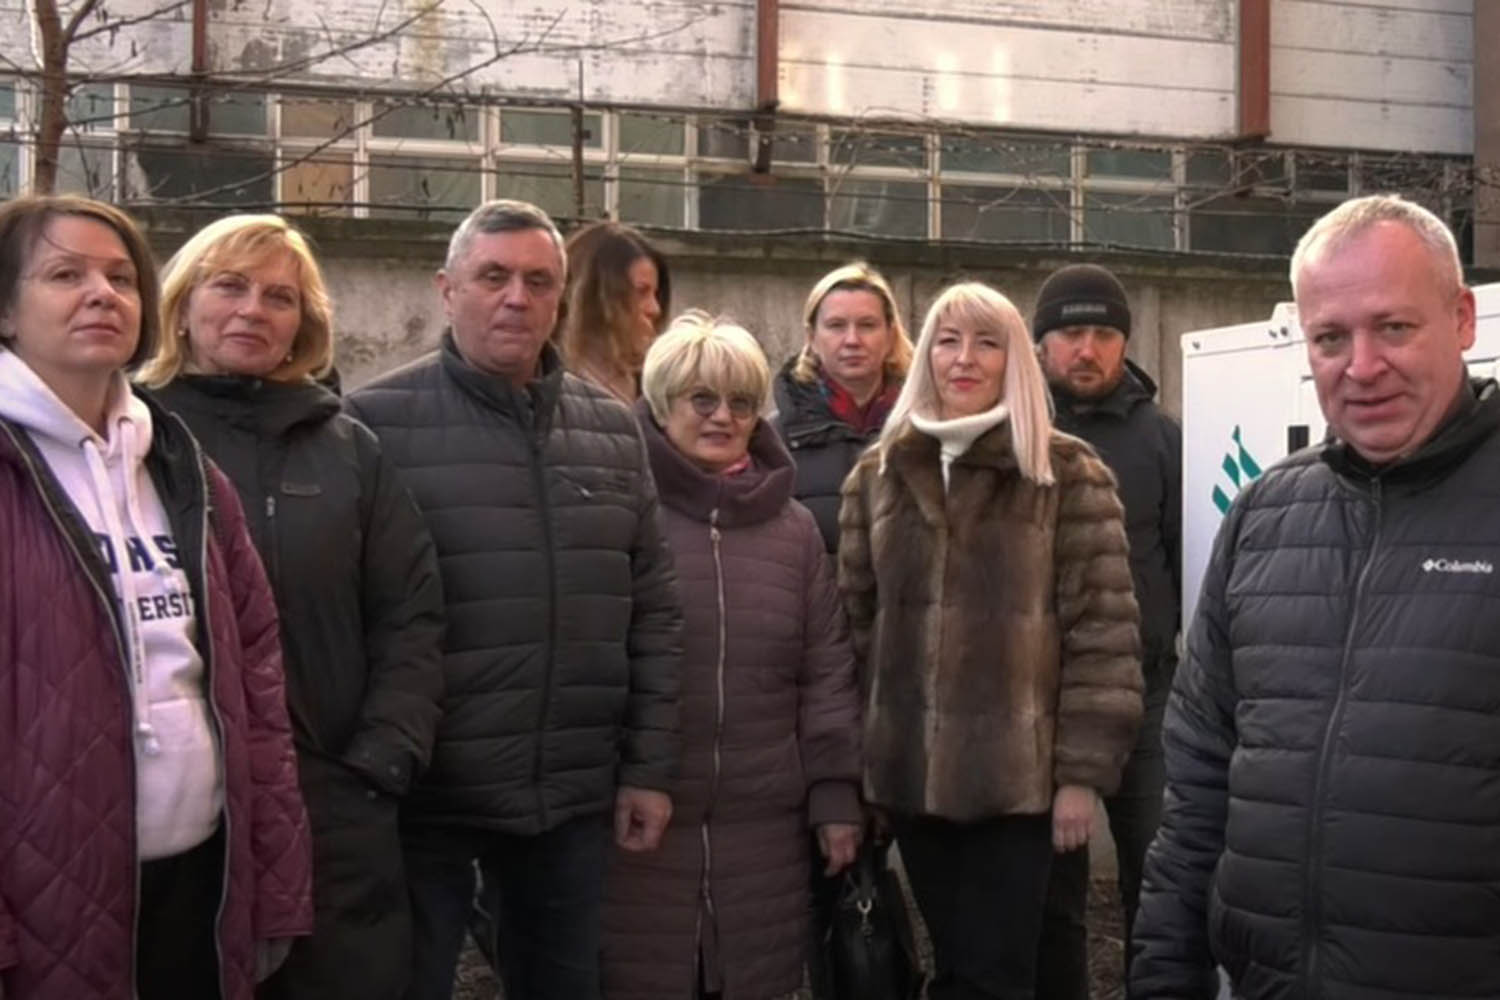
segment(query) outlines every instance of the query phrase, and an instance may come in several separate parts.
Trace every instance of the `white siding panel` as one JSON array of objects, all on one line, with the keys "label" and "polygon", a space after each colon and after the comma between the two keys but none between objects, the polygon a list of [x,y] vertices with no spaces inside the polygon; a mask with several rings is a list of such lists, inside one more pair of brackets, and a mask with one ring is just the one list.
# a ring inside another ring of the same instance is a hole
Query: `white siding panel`
[{"label": "white siding panel", "polygon": [[1150,35],[1168,38],[1227,42],[1232,40],[1234,0],[1011,0],[927,0],[917,6],[907,0],[792,0],[781,5],[783,15],[793,12],[824,12],[850,16],[893,16],[944,24],[955,30],[962,30],[961,24],[1000,24]]},{"label": "white siding panel", "polygon": [[1472,7],[1468,13],[1441,14],[1416,10],[1372,7],[1364,3],[1320,2],[1313,0],[1274,0],[1271,11],[1272,47],[1279,47],[1398,56],[1449,61],[1472,61],[1474,50]]},{"label": "white siding panel", "polygon": [[1196,136],[1226,134],[1233,126],[1234,50],[1231,44],[992,25],[965,25],[889,17],[850,17],[805,11],[783,15],[781,97],[786,110],[833,115],[889,115],[1068,130]]},{"label": "white siding panel", "polygon": [[1471,63],[1455,63],[1339,53],[1281,49],[1272,51],[1272,68],[1275,93],[1284,96],[1327,98],[1439,106],[1467,109],[1473,105],[1473,67]]},{"label": "white siding panel", "polygon": [[[842,105],[843,113],[924,121],[938,119],[983,125],[1135,135],[1199,137],[1224,134],[1233,126],[1233,94],[1213,91],[1181,92],[1167,96],[1154,89],[1018,78],[1001,72],[985,77],[939,80],[935,73],[803,63],[782,66],[781,91],[787,109],[833,113],[826,108]],[[859,111],[848,110],[857,95]]]},{"label": "white siding panel", "polygon": [[1473,151],[1473,116],[1471,110],[1372,102],[1361,103],[1338,100],[1273,95],[1270,106],[1276,141],[1321,146],[1466,155]]}]

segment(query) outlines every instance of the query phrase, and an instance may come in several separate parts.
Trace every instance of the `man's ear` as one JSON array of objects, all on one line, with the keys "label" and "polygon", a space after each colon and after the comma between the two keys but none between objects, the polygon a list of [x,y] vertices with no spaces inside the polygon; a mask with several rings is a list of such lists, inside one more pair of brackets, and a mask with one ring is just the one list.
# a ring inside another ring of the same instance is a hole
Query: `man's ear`
[{"label": "man's ear", "polygon": [[452,291],[452,282],[444,269],[439,269],[434,275],[433,281],[443,303],[445,311],[451,316],[450,298]]},{"label": "man's ear", "polygon": [[[1474,294],[1472,290],[1466,286],[1460,291],[1458,301],[1456,305],[1457,313],[1457,328],[1462,349],[1467,350],[1471,348],[1475,342],[1476,336],[1476,320],[1477,308]],[[0,333],[5,328],[0,325]]]}]

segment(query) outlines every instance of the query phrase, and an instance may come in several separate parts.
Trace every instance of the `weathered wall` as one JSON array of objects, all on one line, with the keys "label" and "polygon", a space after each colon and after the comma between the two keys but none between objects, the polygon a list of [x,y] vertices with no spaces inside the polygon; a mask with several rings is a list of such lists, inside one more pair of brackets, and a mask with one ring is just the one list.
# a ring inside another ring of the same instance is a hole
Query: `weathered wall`
[{"label": "weathered wall", "polygon": [[[1474,262],[1477,267],[1500,268],[1500,52],[1492,45],[1475,45],[1474,102],[1475,146],[1474,153],[1475,197]],[[1500,3],[1480,2],[1475,10],[1475,38],[1500,39]]]},{"label": "weathered wall", "polygon": [[[1228,137],[1235,129],[1238,0],[853,0],[790,0],[780,5],[780,105],[787,111],[850,118],[899,118],[1091,133],[1194,138]],[[211,69],[218,76],[305,86],[505,95],[539,99],[749,110],[755,100],[755,0],[621,2],[617,0],[395,0],[209,0]],[[1271,139],[1292,144],[1463,154],[1473,149],[1474,0],[1272,0]],[[108,25],[162,7],[161,0],[109,0],[107,18],[91,18],[72,61],[80,71],[123,75],[186,73],[191,58],[189,4],[123,28]],[[36,65],[33,33],[23,0],[0,0],[0,60],[23,66]]]},{"label": "weathered wall", "polygon": [[[780,363],[802,344],[801,311],[808,289],[826,270],[861,256],[881,267],[891,280],[914,338],[926,307],[947,283],[967,276],[989,281],[1010,296],[1028,317],[1040,282],[1055,268],[1071,261],[1065,257],[969,248],[872,246],[807,237],[755,238],[678,233],[654,237],[673,263],[673,312],[693,307],[731,314],[760,339],[774,365]],[[431,276],[443,258],[443,231],[392,225],[382,238],[358,238],[358,228],[329,220],[306,220],[320,248],[336,308],[340,366],[346,384],[354,387],[432,348],[445,322]],[[1164,404],[1175,413],[1179,409],[1181,366],[1178,337],[1188,331],[1260,319],[1290,294],[1281,264],[1208,264],[1195,260],[1143,255],[1093,258],[1117,271],[1131,298],[1135,326],[1129,355],[1160,381]],[[154,226],[162,251],[170,250],[192,224],[178,221]]]}]

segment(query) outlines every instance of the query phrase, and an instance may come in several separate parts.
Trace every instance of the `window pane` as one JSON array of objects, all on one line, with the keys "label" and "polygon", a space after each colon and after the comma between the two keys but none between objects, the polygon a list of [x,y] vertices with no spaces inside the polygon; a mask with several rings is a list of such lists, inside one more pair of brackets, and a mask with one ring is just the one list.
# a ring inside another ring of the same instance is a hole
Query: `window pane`
[{"label": "window pane", "polygon": [[1190,184],[1217,188],[1228,185],[1233,177],[1233,171],[1230,157],[1222,150],[1196,150],[1189,153],[1186,168],[1186,180]]},{"label": "window pane", "polygon": [[73,88],[66,105],[66,114],[70,128],[86,130],[115,129],[113,86],[108,84],[88,84]]},{"label": "window pane", "polygon": [[[565,113],[506,109],[501,112],[501,139],[503,143],[530,145],[572,146],[571,114]],[[596,113],[585,113],[582,118],[585,135],[583,144],[585,148],[602,148],[602,117]]]},{"label": "window pane", "polygon": [[699,225],[701,229],[756,231],[795,229],[821,230],[824,225],[823,192],[821,182],[814,178],[794,178],[759,175],[753,180],[749,174],[707,175],[699,179]]},{"label": "window pane", "polygon": [[584,209],[580,216],[574,202],[572,170],[569,164],[508,162],[500,164],[497,174],[496,192],[498,197],[522,200],[536,205],[556,218],[597,218],[603,214],[603,186],[602,175],[597,167],[584,170]]},{"label": "window pane", "polygon": [[925,139],[920,135],[884,134],[853,130],[835,130],[830,135],[830,162],[856,166],[892,166],[924,169],[926,161]]},{"label": "window pane", "polygon": [[[132,84],[130,88],[129,117],[130,128],[179,133],[188,133],[190,127],[191,111],[191,90],[185,87]],[[257,93],[209,90],[207,94],[210,133],[233,135],[265,135],[266,129],[265,96]]]},{"label": "window pane", "polygon": [[18,188],[18,165],[21,149],[18,144],[11,142],[0,142],[0,197],[10,197],[16,195]]},{"label": "window pane", "polygon": [[454,105],[396,105],[377,102],[373,109],[373,134],[378,137],[385,137],[476,142],[479,138],[480,116],[478,109]]},{"label": "window pane", "polygon": [[87,146],[65,141],[59,150],[56,189],[59,193],[81,194],[105,200],[113,200],[113,162],[112,151],[109,147]]},{"label": "window pane", "polygon": [[283,98],[281,104],[281,132],[282,136],[318,138],[352,137],[351,133],[356,121],[354,106],[350,101],[327,101],[311,99]]},{"label": "window pane", "polygon": [[1296,159],[1297,174],[1296,178],[1298,189],[1343,193],[1348,191],[1348,163],[1345,157],[1335,154],[1308,154],[1298,153]]},{"label": "window pane", "polygon": [[772,157],[774,161],[790,163],[816,163],[818,158],[818,132],[816,126],[803,126],[778,123],[774,132]]},{"label": "window pane", "polygon": [[684,125],[682,119],[678,119],[630,113],[621,113],[618,118],[620,132],[619,149],[622,158],[634,154],[681,155],[684,151]]},{"label": "window pane", "polygon": [[1087,154],[1088,174],[1092,176],[1105,176],[1171,180],[1171,153],[1161,150],[1117,149],[1100,150],[1089,150]]},{"label": "window pane", "polygon": [[682,171],[652,170],[622,167],[620,171],[619,194],[619,215],[622,220],[671,227],[682,227],[684,223],[684,180]]},{"label": "window pane", "polygon": [[1194,208],[1189,218],[1189,244],[1193,251],[1287,255],[1292,251],[1301,235],[1326,206],[1299,205],[1279,199],[1244,197],[1226,197],[1212,200]]},{"label": "window pane", "polygon": [[997,134],[985,136],[941,136],[941,170],[946,171],[968,171],[1067,179],[1071,176],[1070,147],[1063,143],[1022,140]]},{"label": "window pane", "polygon": [[222,147],[149,146],[140,148],[131,154],[138,169],[125,174],[133,181],[127,196],[132,200],[153,201],[172,199],[199,200],[212,204],[270,204],[273,192],[273,158],[267,151]]},{"label": "window pane", "polygon": [[1089,242],[1136,248],[1170,249],[1174,246],[1173,201],[1171,197],[1119,194],[1089,193],[1085,195],[1084,238]]},{"label": "window pane", "polygon": [[468,159],[395,157],[372,158],[369,174],[372,217],[419,218],[461,216],[480,203],[481,173],[478,162]]},{"label": "window pane", "polygon": [[0,81],[0,117],[7,118],[13,118],[15,114],[15,89],[13,83]]},{"label": "window pane", "polygon": [[313,159],[289,164],[280,174],[281,193],[279,200],[284,210],[309,214],[332,215],[349,215],[352,198],[353,182],[353,166],[351,157],[322,153]]},{"label": "window pane", "polygon": [[697,149],[698,156],[746,161],[749,154],[749,129],[747,123],[699,118]]},{"label": "window pane", "polygon": [[927,191],[926,184],[875,180],[858,180],[846,178],[835,189],[830,198],[830,227],[835,230],[866,232],[879,235],[914,237],[925,237],[927,230]]},{"label": "window pane", "polygon": [[1069,195],[1066,191],[952,185],[944,184],[942,188],[941,220],[943,238],[1004,242],[1028,242],[1067,243],[1070,239]]}]

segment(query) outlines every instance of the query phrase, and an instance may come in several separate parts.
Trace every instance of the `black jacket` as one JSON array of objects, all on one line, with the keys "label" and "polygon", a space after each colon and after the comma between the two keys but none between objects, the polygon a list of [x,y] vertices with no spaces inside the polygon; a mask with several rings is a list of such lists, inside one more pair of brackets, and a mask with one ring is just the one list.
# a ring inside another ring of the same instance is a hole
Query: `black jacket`
[{"label": "black jacket", "polygon": [[446,698],[432,767],[413,795],[409,821],[537,834],[575,817],[607,811],[620,784],[668,791],[678,762],[677,705],[681,618],[672,563],[658,523],[656,492],[634,417],[625,406],[562,369],[553,348],[546,348],[542,376],[522,390],[467,365],[449,333],[438,350],[353,393],[348,406],[378,434],[387,453],[403,471],[437,543],[448,610],[445,656]]},{"label": "black jacket", "polygon": [[1212,962],[1223,963],[1244,1000],[1380,1000],[1388,997],[1500,997],[1500,573],[1500,395],[1488,381],[1416,456],[1377,471],[1337,441],[1304,450],[1279,463],[1240,494],[1219,531],[1163,728],[1168,782],[1163,825],[1148,855],[1135,937],[1132,997],[1212,997]]},{"label": "black jacket", "polygon": [[[400,957],[408,947],[395,797],[404,796],[429,759],[442,700],[442,596],[435,549],[418,510],[370,431],[340,412],[339,398],[319,385],[229,376],[182,376],[155,394],[160,401],[183,418],[210,456],[234,482],[244,507],[250,532],[268,572],[280,613],[288,702],[299,759],[300,781],[313,829],[316,926],[314,937],[299,941],[269,994],[278,997],[399,997],[407,970]],[[351,967],[348,954],[365,956]]]},{"label": "black jacket", "polygon": [[796,361],[795,355],[780,371],[774,382],[774,397],[777,411],[773,424],[790,451],[797,468],[792,495],[813,513],[828,553],[836,553],[839,537],[838,518],[841,484],[862,453],[878,437],[879,429],[863,434],[832,413],[817,381],[806,385],[791,377]]},{"label": "black jacket", "polygon": [[1141,614],[1143,669],[1148,687],[1169,683],[1171,674],[1160,666],[1175,661],[1174,649],[1181,613],[1181,431],[1178,424],[1155,404],[1156,384],[1145,372],[1127,360],[1125,376],[1111,393],[1099,400],[1081,400],[1053,384],[1057,428],[1089,442],[1115,475],[1126,518],[1132,574]]}]

